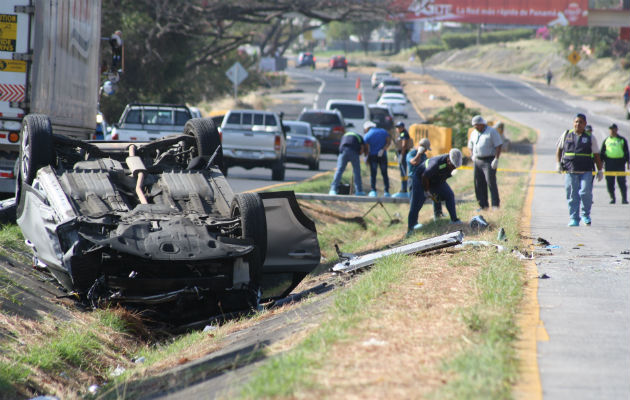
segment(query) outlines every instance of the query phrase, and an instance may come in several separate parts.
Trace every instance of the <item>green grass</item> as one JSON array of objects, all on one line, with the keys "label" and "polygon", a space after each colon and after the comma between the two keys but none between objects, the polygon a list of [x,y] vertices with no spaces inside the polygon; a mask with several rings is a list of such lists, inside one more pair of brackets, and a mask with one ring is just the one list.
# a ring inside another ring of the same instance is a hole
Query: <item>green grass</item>
[{"label": "green grass", "polygon": [[30,258],[31,251],[26,245],[19,226],[14,224],[8,224],[0,226],[0,254],[10,257],[25,263],[30,262],[31,256]]},{"label": "green grass", "polygon": [[282,396],[291,396],[298,387],[311,387],[312,383],[309,379],[309,375],[312,369],[321,365],[332,345],[345,338],[348,330],[362,320],[371,316],[367,309],[369,302],[378,297],[380,293],[387,290],[402,277],[409,264],[409,257],[398,255],[379,260],[375,266],[358,280],[350,289],[338,293],[328,315],[328,320],[324,321],[316,331],[310,335],[294,349],[277,357],[272,358],[257,371],[254,376],[244,387],[241,392],[241,397],[248,398],[260,398]]}]

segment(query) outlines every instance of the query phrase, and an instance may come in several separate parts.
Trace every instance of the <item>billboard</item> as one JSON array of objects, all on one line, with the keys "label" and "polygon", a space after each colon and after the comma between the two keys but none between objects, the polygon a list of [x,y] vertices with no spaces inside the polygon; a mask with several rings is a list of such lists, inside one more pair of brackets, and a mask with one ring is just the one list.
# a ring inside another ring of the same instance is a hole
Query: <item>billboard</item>
[{"label": "billboard", "polygon": [[398,0],[396,6],[398,13],[397,17],[402,20],[448,21],[468,23],[505,24],[528,25],[575,25],[586,26],[588,21],[588,0]]}]

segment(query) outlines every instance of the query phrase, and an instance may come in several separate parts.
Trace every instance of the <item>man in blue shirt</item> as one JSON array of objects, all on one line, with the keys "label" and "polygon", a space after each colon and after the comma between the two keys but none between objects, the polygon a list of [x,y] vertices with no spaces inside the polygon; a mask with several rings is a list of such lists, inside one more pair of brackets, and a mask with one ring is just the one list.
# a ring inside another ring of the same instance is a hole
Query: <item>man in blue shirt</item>
[{"label": "man in blue shirt", "polygon": [[391,137],[383,128],[377,128],[375,123],[367,120],[364,124],[365,137],[364,139],[367,145],[368,153],[367,162],[370,168],[371,182],[371,190],[367,196],[377,197],[376,184],[377,170],[380,168],[384,183],[384,197],[390,197],[389,188],[389,181],[387,171],[387,150],[391,142]]},{"label": "man in blue shirt", "polygon": [[355,189],[355,194],[359,196],[364,196],[366,192],[363,192],[362,185],[360,163],[360,154],[367,154],[365,142],[360,134],[349,131],[345,133],[340,142],[339,149],[339,153],[336,171],[330,188],[329,195],[337,195],[337,189],[341,181],[342,175],[349,161],[352,164]]},{"label": "man in blue shirt", "polygon": [[446,181],[451,175],[453,170],[461,166],[462,162],[462,155],[460,149],[451,149],[449,153],[427,159],[425,162],[420,164],[414,174],[411,191],[410,208],[408,218],[408,235],[416,230],[421,229],[423,225],[418,222],[418,214],[427,198],[434,198],[437,196],[444,201],[451,219],[451,223],[457,224],[461,223],[456,214],[455,199],[454,193]]}]

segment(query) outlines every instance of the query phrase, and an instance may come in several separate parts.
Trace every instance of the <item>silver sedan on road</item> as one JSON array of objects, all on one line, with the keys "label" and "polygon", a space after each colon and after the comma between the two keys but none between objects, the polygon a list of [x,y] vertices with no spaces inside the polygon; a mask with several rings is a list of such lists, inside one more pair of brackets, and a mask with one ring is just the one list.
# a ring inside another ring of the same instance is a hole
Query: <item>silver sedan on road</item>
[{"label": "silver sedan on road", "polygon": [[321,149],[319,141],[313,134],[311,124],[307,122],[288,120],[283,121],[283,123],[286,134],[286,141],[287,145],[286,152],[286,161],[290,162],[308,165],[310,170],[319,170],[319,165],[320,153]]}]

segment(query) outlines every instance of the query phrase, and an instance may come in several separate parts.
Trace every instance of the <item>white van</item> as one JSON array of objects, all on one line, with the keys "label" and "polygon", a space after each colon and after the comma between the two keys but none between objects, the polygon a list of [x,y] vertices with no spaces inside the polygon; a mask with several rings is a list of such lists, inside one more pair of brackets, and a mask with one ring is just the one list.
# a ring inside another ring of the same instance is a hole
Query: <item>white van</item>
[{"label": "white van", "polygon": [[327,102],[326,107],[327,110],[339,110],[343,117],[347,128],[352,128],[352,130],[362,134],[363,128],[363,124],[370,119],[370,113],[366,102],[340,99],[332,99]]}]

